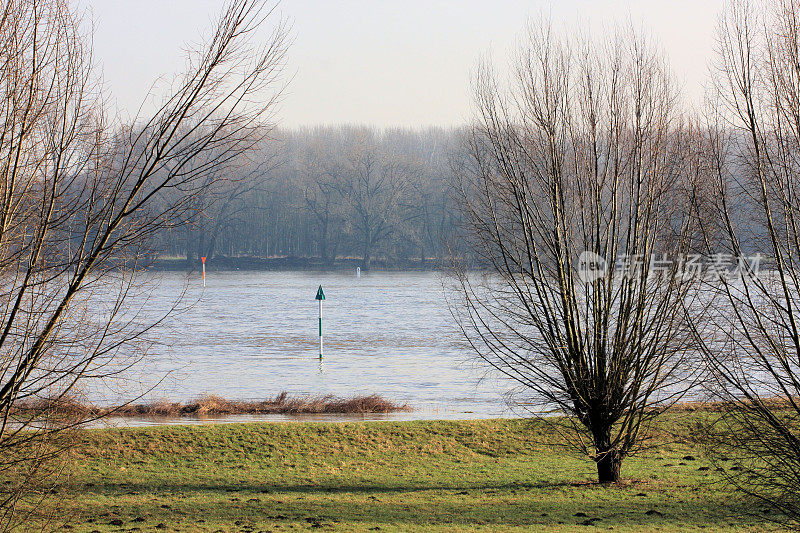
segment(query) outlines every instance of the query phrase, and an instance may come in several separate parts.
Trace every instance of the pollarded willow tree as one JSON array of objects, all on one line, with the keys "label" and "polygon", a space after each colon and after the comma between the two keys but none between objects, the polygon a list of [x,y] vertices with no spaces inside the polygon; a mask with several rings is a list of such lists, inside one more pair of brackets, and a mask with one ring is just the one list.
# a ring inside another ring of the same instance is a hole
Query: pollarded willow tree
[{"label": "pollarded willow tree", "polygon": [[7,0],[0,8],[0,237],[0,501],[0,529],[10,525],[20,494],[30,494],[30,482],[41,465],[60,452],[58,436],[73,423],[47,409],[78,391],[87,380],[112,376],[126,366],[120,359],[153,324],[143,321],[125,300],[137,288],[138,274],[149,251],[150,237],[177,221],[184,222],[193,196],[209,185],[208,176],[220,175],[261,143],[269,126],[273,105],[281,87],[280,75],[286,48],[285,25],[278,23],[260,46],[249,41],[274,8],[263,0],[232,0],[225,5],[202,49],[190,53],[185,74],[176,78],[172,91],[150,117],[138,117],[134,124],[122,124],[108,114],[91,54],[91,39],[84,33],[79,19],[64,0]]},{"label": "pollarded willow tree", "polygon": [[691,379],[691,337],[683,307],[695,296],[696,280],[684,267],[694,231],[690,206],[695,160],[684,151],[696,133],[683,123],[670,71],[654,47],[633,33],[600,43],[559,38],[549,24],[530,25],[506,88],[487,66],[479,70],[476,83],[478,118],[468,141],[469,163],[459,170],[459,188],[469,244],[483,270],[479,275],[463,265],[456,269],[462,300],[451,305],[469,342],[483,361],[518,384],[524,404],[535,413],[558,413],[566,416],[553,418],[572,444],[595,459],[600,483],[619,481],[622,461],[646,439],[650,421],[684,393]]}]

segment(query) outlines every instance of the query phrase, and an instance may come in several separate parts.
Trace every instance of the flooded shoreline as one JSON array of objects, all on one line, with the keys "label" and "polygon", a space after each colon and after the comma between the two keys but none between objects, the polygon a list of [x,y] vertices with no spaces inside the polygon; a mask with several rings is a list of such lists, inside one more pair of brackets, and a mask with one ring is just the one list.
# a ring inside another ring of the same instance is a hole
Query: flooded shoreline
[{"label": "flooded shoreline", "polygon": [[255,414],[203,416],[152,417],[143,416],[137,417],[109,417],[87,423],[84,427],[93,429],[179,425],[195,425],[269,422],[274,423],[340,423],[363,422],[392,422],[415,421],[502,419],[520,418],[521,416],[508,410],[491,413],[462,412],[432,408],[384,413],[318,413],[296,414]]},{"label": "flooded shoreline", "polygon": [[[421,409],[429,405],[448,412],[473,412],[486,419],[505,410],[504,395],[512,385],[488,374],[463,340],[448,307],[448,290],[440,274],[429,272],[372,272],[357,277],[355,273],[315,272],[208,272],[205,290],[199,277],[176,273],[152,273],[152,289],[132,295],[128,302],[137,321],[147,323],[169,310],[177,298],[182,298],[181,309],[147,334],[146,354],[112,381],[96,383],[84,393],[87,401],[96,405],[119,405],[137,398],[137,402],[171,401],[184,403],[207,394],[233,399],[254,400],[273,397],[284,390],[294,397],[330,396],[345,398],[378,394],[395,403]],[[325,359],[318,360],[318,306],[314,298],[319,284],[325,289]],[[119,353],[122,361],[139,358],[136,351]]]}]

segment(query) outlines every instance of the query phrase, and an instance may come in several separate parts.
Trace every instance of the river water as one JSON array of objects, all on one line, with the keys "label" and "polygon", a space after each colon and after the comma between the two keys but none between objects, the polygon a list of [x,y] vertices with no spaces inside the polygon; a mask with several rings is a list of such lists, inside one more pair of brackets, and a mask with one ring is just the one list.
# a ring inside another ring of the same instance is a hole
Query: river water
[{"label": "river water", "polygon": [[[142,360],[107,387],[91,391],[95,401],[113,402],[143,395],[141,401],[163,399],[186,402],[205,393],[232,399],[264,399],[285,391],[292,395],[331,395],[346,397],[373,393],[414,408],[412,412],[369,418],[482,418],[511,415],[502,396],[512,386],[488,375],[462,339],[449,310],[442,275],[429,272],[368,272],[358,277],[354,273],[272,272],[209,272],[205,289],[199,276],[180,273],[153,274],[159,278],[150,291],[132,296],[134,304],[156,317],[181,297],[184,308],[148,334],[155,341]],[[327,296],[323,304],[324,360],[318,360],[318,305],[314,298],[319,284]]]}]

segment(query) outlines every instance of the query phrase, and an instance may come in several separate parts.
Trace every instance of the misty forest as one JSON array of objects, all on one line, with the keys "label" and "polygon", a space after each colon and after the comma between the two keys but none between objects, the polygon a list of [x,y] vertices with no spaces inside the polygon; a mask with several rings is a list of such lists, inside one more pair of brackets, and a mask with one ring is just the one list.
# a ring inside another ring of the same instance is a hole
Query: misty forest
[{"label": "misty forest", "polygon": [[242,258],[290,258],[288,266],[333,267],[338,260],[348,260],[366,270],[376,263],[383,267],[435,268],[447,254],[458,222],[452,192],[452,166],[463,131],[439,129],[416,130],[404,129],[379,130],[371,127],[341,126],[291,130],[277,129],[269,133],[269,142],[224,172],[228,175],[208,177],[210,185],[193,198],[185,223],[158,233],[154,240],[155,250],[164,256],[196,266],[201,256],[208,256],[210,264],[229,258],[239,258],[227,265],[253,265]]}]

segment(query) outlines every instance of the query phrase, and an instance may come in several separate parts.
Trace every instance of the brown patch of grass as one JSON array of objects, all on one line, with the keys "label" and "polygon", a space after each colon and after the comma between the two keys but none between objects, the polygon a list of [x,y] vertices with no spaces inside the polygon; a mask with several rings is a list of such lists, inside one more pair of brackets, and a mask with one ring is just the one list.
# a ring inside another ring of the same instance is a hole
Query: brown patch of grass
[{"label": "brown patch of grass", "polygon": [[15,406],[15,412],[44,413],[89,419],[107,416],[140,417],[166,417],[259,414],[317,414],[321,413],[342,414],[383,413],[412,410],[407,404],[400,405],[385,399],[378,395],[363,396],[344,399],[328,395],[316,397],[289,397],[285,391],[274,398],[258,401],[229,400],[215,395],[206,395],[185,404],[163,400],[142,404],[129,404],[113,407],[99,407],[84,403],[72,398],[62,398],[57,401],[43,400],[23,403]]},{"label": "brown patch of grass", "polygon": [[[671,407],[670,410],[681,412],[709,412],[720,413],[734,411],[742,408],[742,403],[722,401],[689,401],[678,403]],[[769,409],[785,409],[792,406],[792,402],[786,397],[781,398],[778,397],[774,398],[761,398],[759,402]],[[794,398],[795,403],[800,402],[800,399]]]}]

